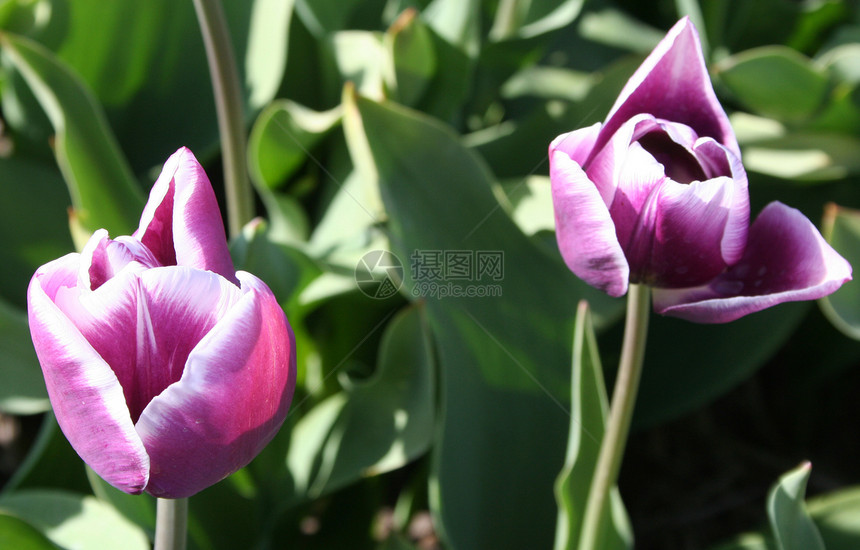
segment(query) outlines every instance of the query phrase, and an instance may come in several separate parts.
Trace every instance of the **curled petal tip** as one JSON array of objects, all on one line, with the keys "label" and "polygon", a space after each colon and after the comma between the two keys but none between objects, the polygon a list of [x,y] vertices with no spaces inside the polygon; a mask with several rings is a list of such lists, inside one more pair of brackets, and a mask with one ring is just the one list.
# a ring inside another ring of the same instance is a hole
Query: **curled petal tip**
[{"label": "curled petal tip", "polygon": [[659,313],[704,323],[724,323],[784,302],[817,299],[832,293],[852,278],[852,269],[849,263],[826,242],[816,228],[802,213],[779,202],[772,202],[764,209],[750,228],[749,243],[741,260],[707,285],[691,289],[654,289],[654,309]]},{"label": "curled petal tip", "polygon": [[209,180],[202,167],[189,149],[182,147],[167,160],[160,175],[153,187],[142,215],[140,225],[134,236],[150,248],[162,265],[184,265],[217,273],[237,284],[234,267],[227,247],[226,236],[219,208]]}]

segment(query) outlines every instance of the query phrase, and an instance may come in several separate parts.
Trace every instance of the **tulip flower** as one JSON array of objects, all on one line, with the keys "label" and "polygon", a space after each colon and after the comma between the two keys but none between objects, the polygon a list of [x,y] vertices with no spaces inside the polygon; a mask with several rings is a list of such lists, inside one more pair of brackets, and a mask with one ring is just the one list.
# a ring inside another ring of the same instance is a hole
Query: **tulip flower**
[{"label": "tulip flower", "polygon": [[270,289],[259,278],[233,268],[216,199],[205,173],[190,151],[182,148],[169,158],[152,190],[135,235],[110,239],[104,229],[95,232],[80,254],[72,253],[38,268],[27,291],[30,330],[58,423],[75,450],[92,469],[113,486],[133,495],[145,491],[160,498],[185,498],[211,485],[248,464],[276,434],[285,419],[293,393],[296,374],[295,344],[291,327]]},{"label": "tulip flower", "polygon": [[626,294],[629,283],[651,285],[655,311],[702,323],[723,323],[783,302],[814,299],[830,294],[851,278],[851,266],[826,243],[812,223],[798,211],[775,201],[766,207],[751,226],[747,180],[738,144],[726,115],[717,100],[708,75],[696,29],[686,17],[677,23],[629,80],[604,122],[559,136],[549,146],[550,171],[558,244],[565,263],[579,278],[615,297]]}]

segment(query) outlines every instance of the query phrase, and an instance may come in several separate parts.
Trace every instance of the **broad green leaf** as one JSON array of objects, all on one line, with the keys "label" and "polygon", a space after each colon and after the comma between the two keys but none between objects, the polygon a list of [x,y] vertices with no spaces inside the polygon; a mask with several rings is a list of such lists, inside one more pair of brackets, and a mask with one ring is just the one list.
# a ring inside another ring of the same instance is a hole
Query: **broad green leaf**
[{"label": "broad green leaf", "polygon": [[43,534],[39,530],[29,523],[15,516],[0,510],[0,548],[20,550],[56,550],[57,547]]},{"label": "broad green leaf", "polygon": [[407,9],[392,25],[384,36],[384,44],[389,57],[389,69],[385,74],[385,84],[394,99],[405,105],[413,105],[422,97],[437,68],[436,57],[430,32],[417,16],[417,11]]},{"label": "broad green leaf", "polygon": [[325,258],[328,262],[352,269],[366,252],[380,245],[380,231],[376,228],[384,219],[383,208],[378,188],[365,178],[360,177],[357,172],[352,172],[341,184],[310,238],[309,249],[315,256]]},{"label": "broad green leaf", "polygon": [[[819,496],[806,501],[806,508],[816,527],[827,550],[856,550],[860,541],[860,489],[856,486]],[[767,533],[748,533],[741,536],[735,541],[717,547],[712,550],[778,550],[771,531]]]},{"label": "broad green leaf", "polygon": [[825,132],[833,132],[841,134],[856,135],[860,132],[860,83],[841,83],[834,86],[827,103],[821,112],[809,125],[809,129]]},{"label": "broad green leaf", "polygon": [[[860,266],[860,211],[844,208],[831,203],[826,209],[822,225],[822,233],[831,245],[854,266]],[[822,310],[829,320],[844,334],[856,340],[860,340],[860,284],[856,281],[847,281],[838,291],[818,301]]]},{"label": "broad green leaf", "polygon": [[[180,146],[188,146],[202,160],[218,148],[217,120],[206,56],[192,2],[176,2],[172,0],[148,0],[144,2],[112,2],[108,5],[100,0],[74,0],[74,2],[51,2],[55,6],[50,33],[39,37],[75,72],[80,75],[107,110],[110,121],[135,173],[141,173],[162,162]],[[280,35],[288,2],[255,0],[222,2],[238,67],[246,115],[253,112],[247,102],[252,92],[257,102],[262,101],[262,92],[273,93],[274,82],[282,80],[284,53],[277,50],[284,37]],[[268,41],[268,49],[263,53],[254,40]],[[265,17],[267,25],[258,38],[249,33],[262,31],[260,19]],[[252,11],[257,18],[252,22]]]},{"label": "broad green leaf", "polygon": [[380,474],[401,467],[427,451],[434,431],[435,390],[433,360],[423,308],[413,307],[393,318],[387,326],[381,342],[377,369],[370,379],[349,382],[345,390],[324,400],[298,421],[293,431],[293,438],[287,459],[296,481],[298,491],[315,498],[366,477]]},{"label": "broad green leaf", "polygon": [[769,140],[764,140],[749,144],[744,149],[744,164],[747,170],[791,180],[810,181],[841,179],[860,172],[860,139],[853,136],[831,132],[810,132],[792,132],[783,137]]},{"label": "broad green leaf", "polygon": [[109,504],[129,520],[143,529],[150,534],[154,533],[156,522],[156,499],[149,494],[131,495],[117,489],[106,482],[87,465],[86,474],[94,494],[99,500]]},{"label": "broad green leaf", "polygon": [[48,0],[1,0],[0,5],[0,29],[19,34],[27,34],[40,31],[47,23],[51,12]]},{"label": "broad green leaf", "polygon": [[368,31],[346,30],[335,33],[328,38],[325,43],[329,57],[325,69],[331,71],[327,75],[331,83],[330,88],[339,89],[347,82],[351,82],[364,94],[380,99],[384,96],[383,77],[387,57],[382,40],[382,33]]},{"label": "broad green leaf", "polygon": [[22,309],[26,308],[26,290],[32,276],[38,267],[75,249],[69,234],[69,222],[67,210],[69,202],[68,193],[62,178],[50,160],[43,162],[17,155],[0,161],[0,239],[4,243],[0,248],[0,296],[10,304]]},{"label": "broad green leaf", "polygon": [[90,491],[90,485],[87,479],[83,462],[71,446],[60,429],[53,414],[49,411],[44,416],[35,440],[24,460],[1,490],[0,495],[7,495],[23,489],[48,487],[82,493]]},{"label": "broad green leaf", "polygon": [[254,274],[267,283],[280,304],[288,308],[295,305],[301,292],[320,272],[319,267],[301,251],[294,247],[277,241],[271,238],[266,223],[260,219],[247,225],[231,246],[231,252],[237,267]]},{"label": "broad green leaf", "polygon": [[860,544],[860,489],[856,486],[816,497],[807,501],[807,508],[810,515],[815,521],[825,545],[828,550],[855,550]]},{"label": "broad green leaf", "polygon": [[520,180],[512,183],[502,184],[508,199],[512,205],[511,216],[523,233],[530,236],[540,231],[555,231],[555,225],[550,183],[549,178],[545,176],[530,176],[524,180]]},{"label": "broad green leaf", "polygon": [[769,46],[746,51],[724,60],[717,67],[720,81],[727,86],[738,100],[756,113],[782,120],[794,121],[808,119],[822,106],[828,87],[827,76],[806,58],[794,50],[783,46]]},{"label": "broad green leaf", "polygon": [[113,550],[147,550],[151,547],[148,538],[142,530],[125,518],[109,505],[93,497],[55,490],[41,490],[34,489],[20,491],[0,497],[0,510],[9,512],[38,528],[53,542],[61,547],[72,548]]},{"label": "broad green leaf", "polygon": [[360,0],[296,0],[295,9],[297,14],[302,20],[306,26],[317,38],[347,28],[346,22],[360,4]]},{"label": "broad green leaf", "polygon": [[536,97],[548,99],[561,99],[575,102],[582,101],[586,96],[592,87],[601,78],[593,74],[555,67],[537,66],[530,66],[519,71],[506,81],[500,91],[503,98],[514,99],[521,97]]},{"label": "broad green leaf", "polygon": [[590,12],[582,16],[579,25],[579,32],[586,38],[598,43],[609,45],[634,52],[645,54],[650,53],[657,44],[665,35],[665,31],[653,28],[623,12],[617,9],[606,8],[598,12]]},{"label": "broad green leaf", "polygon": [[438,36],[470,57],[474,57],[478,52],[480,40],[480,2],[476,0],[432,0],[422,13],[422,17]]},{"label": "broad green leaf", "polygon": [[824,550],[824,544],[818,531],[807,511],[804,499],[811,466],[808,462],[782,476],[769,493],[767,507],[771,526],[779,550]]},{"label": "broad green leaf", "polygon": [[860,44],[856,43],[850,43],[848,44],[843,44],[831,49],[816,59],[816,63],[829,71],[841,81],[852,83],[860,83]]},{"label": "broad green leaf", "polygon": [[504,0],[499,3],[489,35],[492,40],[501,40],[513,38],[529,38],[540,35],[565,27],[576,19],[582,8],[585,0],[565,0],[561,2],[550,0],[535,0],[526,2],[515,0]]},{"label": "broad green leaf", "polygon": [[26,313],[19,311],[0,300],[0,411],[10,414],[33,414],[43,412],[50,408],[42,372],[31,341]]},{"label": "broad green leaf", "polygon": [[[556,481],[555,492],[559,507],[554,549],[559,550],[577,550],[581,538],[584,513],[605,427],[608,410],[608,402],[601,364],[587,303],[583,302],[579,306],[574,330],[573,347],[570,429],[565,463]],[[632,548],[632,532],[616,486],[612,491],[607,506],[610,510],[600,535],[595,538],[601,548],[608,550]]]},{"label": "broad green leaf", "polygon": [[79,79],[42,46],[25,38],[3,33],[0,37],[0,47],[27,82],[51,121],[56,133],[54,148],[58,163],[66,181],[79,221],[90,231],[105,227],[113,235],[130,234],[134,228],[143,206],[143,197],[99,105]]},{"label": "broad green leaf", "polygon": [[341,114],[339,107],[325,112],[316,112],[289,100],[278,100],[269,104],[257,119],[250,134],[248,147],[249,167],[252,179],[258,188],[275,189],[283,185],[311,155],[311,151],[340,121]]},{"label": "broad green leaf", "polygon": [[[576,301],[585,295],[594,300],[597,322],[602,325],[617,314],[618,302],[589,289],[569,273],[560,260],[536,248],[501,209],[489,171],[446,126],[431,118],[389,103],[378,104],[346,91],[345,98],[345,127],[352,157],[362,177],[378,182],[389,219],[387,225],[394,254],[410,263],[404,289],[409,296],[424,297],[441,365],[443,421],[433,456],[430,491],[432,506],[449,545],[464,548],[548,547],[551,543],[556,508],[552,494],[555,473],[561,469],[569,424],[569,370],[558,368],[569,361],[569,338]],[[447,250],[502,254],[498,281],[486,273],[469,283],[477,291],[501,290],[503,297],[441,297],[429,283],[417,278],[413,255]]]},{"label": "broad green leaf", "polygon": [[255,0],[253,4],[245,60],[245,79],[248,90],[248,100],[250,108],[256,110],[265,107],[276,95],[284,75],[287,64],[289,31],[295,0]]}]

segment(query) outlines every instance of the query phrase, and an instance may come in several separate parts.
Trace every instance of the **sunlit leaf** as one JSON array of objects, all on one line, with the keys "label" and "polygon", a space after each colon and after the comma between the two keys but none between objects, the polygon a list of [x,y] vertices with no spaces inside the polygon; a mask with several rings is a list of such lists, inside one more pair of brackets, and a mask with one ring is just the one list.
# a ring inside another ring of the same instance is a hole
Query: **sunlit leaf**
[{"label": "sunlit leaf", "polygon": [[740,101],[755,112],[781,120],[795,120],[808,118],[822,105],[828,88],[827,76],[806,58],[790,48],[779,46],[769,46],[743,52],[722,61],[718,66],[718,76]]},{"label": "sunlit leaf", "polygon": [[112,235],[130,234],[135,227],[143,204],[143,195],[130,170],[99,105],[79,79],[42,46],[25,38],[3,33],[0,37],[0,46],[31,88],[51,121],[56,133],[54,147],[58,163],[66,181],[79,220],[91,231],[106,227]]},{"label": "sunlit leaf", "polygon": [[818,531],[807,511],[804,499],[811,466],[808,462],[780,477],[778,482],[771,490],[768,497],[768,514],[778,549],[783,550],[824,550],[824,544]]},{"label": "sunlit leaf", "polygon": [[423,310],[419,307],[413,307],[393,318],[387,327],[381,343],[376,371],[370,379],[350,382],[345,391],[329,397],[304,416],[295,426],[288,461],[300,492],[316,497],[368,476],[377,475],[400,467],[427,451],[434,431],[435,386],[432,354]]},{"label": "sunlit leaf", "polygon": [[53,490],[39,490],[33,489],[0,496],[0,509],[10,512],[38,528],[54,543],[65,548],[98,548],[108,550],[147,550],[151,547],[148,538],[142,530],[118,513],[113,507],[93,497]]},{"label": "sunlit leaf", "polygon": [[[831,203],[826,209],[822,225],[822,233],[831,245],[856,268],[860,265],[860,211],[841,207]],[[853,280],[847,282],[837,291],[819,301],[823,311],[829,320],[841,331],[848,336],[860,341],[860,282]]]},{"label": "sunlit leaf", "polygon": [[[582,534],[582,523],[602,439],[604,435],[608,408],[608,400],[603,379],[603,374],[587,303],[582,302],[578,309],[574,328],[570,432],[564,466],[556,480],[555,491],[559,506],[555,545],[555,550],[577,550]],[[614,487],[606,504],[608,509],[600,532],[594,539],[600,548],[607,550],[626,549],[632,548],[632,533],[618,489]]]}]

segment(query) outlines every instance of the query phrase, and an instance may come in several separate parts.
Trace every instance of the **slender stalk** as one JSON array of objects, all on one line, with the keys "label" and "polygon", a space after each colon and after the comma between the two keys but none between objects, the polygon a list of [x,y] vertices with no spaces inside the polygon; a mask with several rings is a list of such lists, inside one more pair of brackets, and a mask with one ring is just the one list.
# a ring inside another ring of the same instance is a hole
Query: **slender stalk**
[{"label": "slender stalk", "polygon": [[606,514],[609,510],[609,494],[617,481],[635,404],[645,351],[650,305],[650,288],[643,285],[630,285],[628,292],[627,313],[621,356],[607,424],[590,488],[581,530],[579,550],[598,550],[600,544],[601,526],[606,520]]},{"label": "slender stalk", "polygon": [[188,499],[162,499],[157,499],[156,526],[154,545],[154,550],[182,550],[186,549],[187,527]]},{"label": "slender stalk", "polygon": [[246,160],[246,141],[238,72],[223,10],[218,0],[193,0],[198,20],[205,45],[213,88],[221,143],[227,207],[228,229],[231,237],[237,236],[244,225],[253,218],[253,197],[249,181]]}]

